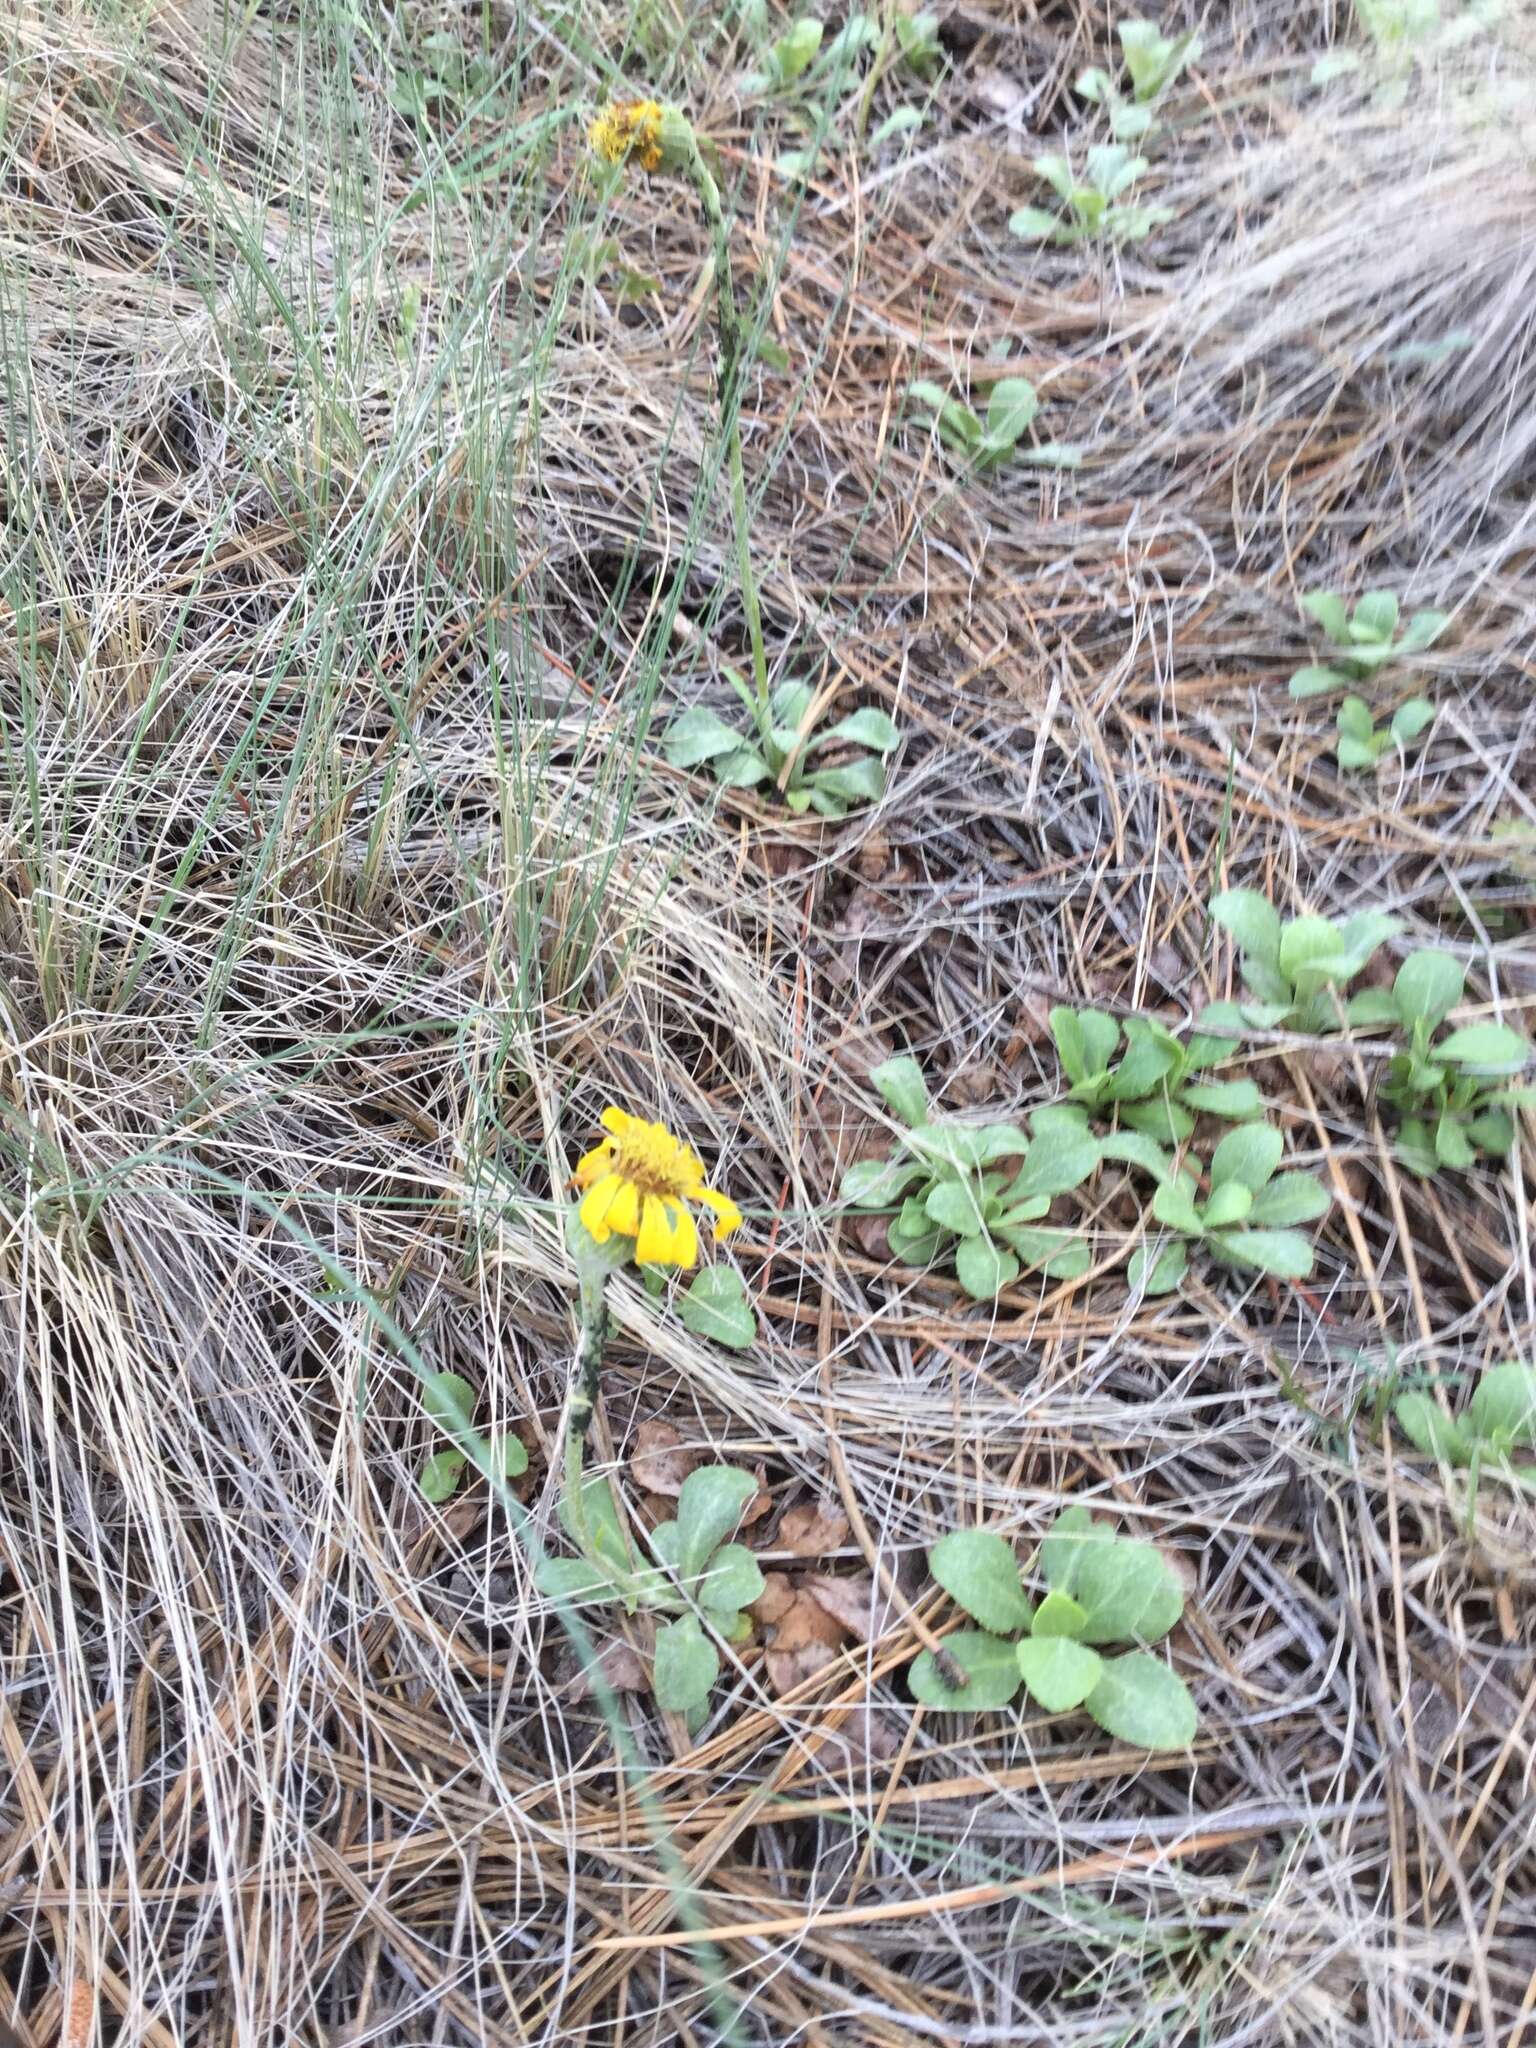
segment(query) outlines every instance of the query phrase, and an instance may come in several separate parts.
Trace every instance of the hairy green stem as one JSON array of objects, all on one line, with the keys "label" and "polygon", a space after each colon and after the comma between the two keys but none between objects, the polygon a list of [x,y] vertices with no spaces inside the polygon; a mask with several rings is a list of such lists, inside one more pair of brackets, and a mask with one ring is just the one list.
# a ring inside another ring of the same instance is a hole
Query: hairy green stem
[{"label": "hairy green stem", "polygon": [[747,357],[746,338],[734,292],[727,225],[718,187],[694,140],[689,147],[686,168],[698,194],[712,237],[720,353],[717,387],[721,426],[725,438],[738,570],[747,621],[760,738],[768,745],[772,730],[768,674],[757,588],[752,564],[748,509],[739,423],[739,404]]},{"label": "hairy green stem", "polygon": [[584,1492],[584,1455],[598,1400],[602,1354],[608,1330],[608,1318],[604,1300],[604,1273],[581,1274],[579,1292],[579,1328],[564,1446],[563,1484],[567,1522],[578,1551],[590,1560],[594,1557]]}]

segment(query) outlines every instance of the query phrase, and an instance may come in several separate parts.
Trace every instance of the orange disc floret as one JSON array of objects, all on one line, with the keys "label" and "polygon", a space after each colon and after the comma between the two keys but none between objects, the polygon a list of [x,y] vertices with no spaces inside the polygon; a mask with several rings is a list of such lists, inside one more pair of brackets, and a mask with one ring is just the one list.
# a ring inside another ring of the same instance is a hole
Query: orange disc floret
[{"label": "orange disc floret", "polygon": [[646,171],[654,172],[662,166],[664,155],[662,143],[663,111],[659,103],[650,100],[612,102],[595,120],[589,132],[589,139],[594,152],[611,164],[621,164],[632,158]]}]

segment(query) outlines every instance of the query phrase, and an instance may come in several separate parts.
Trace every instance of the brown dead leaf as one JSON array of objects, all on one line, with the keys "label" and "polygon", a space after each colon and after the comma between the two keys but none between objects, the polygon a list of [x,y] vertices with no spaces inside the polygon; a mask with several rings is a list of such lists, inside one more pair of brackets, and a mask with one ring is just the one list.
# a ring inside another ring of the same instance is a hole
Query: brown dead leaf
[{"label": "brown dead leaf", "polygon": [[765,1468],[760,1464],[754,1468],[759,1489],[745,1509],[739,1526],[743,1529],[754,1525],[771,1511],[773,1503],[765,1484]]},{"label": "brown dead leaf", "polygon": [[647,1420],[640,1423],[636,1431],[629,1461],[630,1474],[635,1484],[644,1492],[676,1498],[683,1482],[699,1462],[698,1452],[683,1447],[682,1434],[671,1424],[657,1420]]},{"label": "brown dead leaf", "polygon": [[872,1763],[888,1763],[899,1751],[901,1740],[900,1725],[864,1703],[853,1708],[838,1728],[830,1732],[817,1750],[817,1765],[821,1769],[841,1776],[863,1771]]},{"label": "brown dead leaf", "polygon": [[819,1606],[848,1632],[862,1642],[877,1641],[890,1628],[894,1607],[888,1596],[878,1588],[870,1571],[843,1577],[813,1577],[806,1580],[806,1589]]},{"label": "brown dead leaf", "polygon": [[[598,1654],[597,1663],[609,1687],[616,1693],[646,1691],[650,1685],[644,1665],[636,1652],[627,1642],[617,1638],[603,1645]],[[592,1684],[588,1672],[577,1663],[572,1675],[562,1689],[565,1697],[575,1703],[591,1696]]]},{"label": "brown dead leaf", "polygon": [[848,1518],[839,1510],[809,1503],[789,1508],[782,1517],[772,1548],[803,1558],[821,1557],[845,1544],[850,1534]]},{"label": "brown dead leaf", "polygon": [[833,1662],[847,1633],[843,1623],[826,1610],[807,1590],[803,1578],[796,1584],[788,1575],[775,1573],[764,1575],[772,1583],[751,1611],[765,1632],[765,1667],[774,1694],[782,1696]]}]

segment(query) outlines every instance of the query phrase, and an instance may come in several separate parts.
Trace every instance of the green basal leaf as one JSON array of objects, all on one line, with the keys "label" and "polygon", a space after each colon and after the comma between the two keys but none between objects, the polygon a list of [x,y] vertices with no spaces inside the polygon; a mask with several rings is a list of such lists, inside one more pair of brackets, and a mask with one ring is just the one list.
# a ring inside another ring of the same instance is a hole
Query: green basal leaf
[{"label": "green basal leaf", "polygon": [[1063,200],[1070,201],[1074,194],[1074,187],[1071,169],[1068,159],[1059,153],[1044,153],[1033,158],[1031,166],[1037,176],[1052,187]]},{"label": "green basal leaf", "polygon": [[1436,1058],[1475,1068],[1485,1072],[1502,1075],[1518,1072],[1531,1056],[1531,1046],[1519,1032],[1498,1023],[1487,1022],[1468,1025],[1453,1031],[1435,1046]]},{"label": "green basal leaf", "polygon": [[1352,1028],[1364,1029],[1395,1025],[1398,1021],[1398,1009],[1396,996],[1390,989],[1368,988],[1351,997],[1346,1007],[1346,1018]]},{"label": "green basal leaf", "polygon": [[700,1269],[677,1302],[682,1323],[692,1332],[736,1351],[750,1347],[757,1336],[757,1319],[746,1297],[741,1277],[734,1267],[720,1263]]},{"label": "green basal leaf", "polygon": [[613,1578],[599,1567],[581,1558],[551,1558],[542,1559],[535,1568],[534,1581],[537,1591],[550,1600],[566,1602],[608,1601],[617,1597]]},{"label": "green basal leaf", "polygon": [[696,1616],[687,1614],[657,1627],[653,1669],[653,1690],[658,1705],[665,1711],[687,1714],[707,1703],[709,1694],[720,1673],[721,1661],[715,1645],[706,1637]]},{"label": "green basal leaf", "polygon": [[[622,1573],[631,1567],[632,1557],[610,1484],[604,1477],[585,1479],[580,1492],[585,1522],[595,1561],[608,1565]],[[563,1494],[558,1508],[562,1526],[573,1541],[581,1541],[569,1499]]]},{"label": "green basal leaf", "polygon": [[1422,651],[1437,639],[1449,621],[1449,614],[1441,610],[1421,609],[1412,614],[1403,633],[1397,643],[1396,652],[1401,655]]},{"label": "green basal leaf", "polygon": [[1124,1122],[1154,1142],[1164,1145],[1177,1145],[1188,1139],[1195,1127],[1195,1116],[1179,1103],[1160,1098],[1149,1101],[1121,1105],[1119,1113]]},{"label": "green basal leaf", "polygon": [[928,1553],[929,1568],[935,1580],[961,1608],[993,1635],[1012,1635],[1030,1628],[1035,1609],[1026,1594],[1012,1547],[995,1531],[968,1529],[950,1532],[941,1538]]},{"label": "green basal leaf", "polygon": [[1190,1747],[1198,1727],[1197,1710],[1185,1684],[1166,1664],[1146,1651],[1138,1651],[1106,1662],[1098,1682],[1083,1703],[1094,1720],[1116,1739],[1149,1750],[1181,1750]]},{"label": "green basal leaf", "polygon": [[1512,1149],[1515,1134],[1513,1121],[1509,1114],[1498,1106],[1485,1109],[1469,1121],[1466,1127],[1469,1139],[1483,1152],[1501,1158],[1506,1157]]},{"label": "green basal leaf", "polygon": [[1031,1630],[1032,1635],[1038,1638],[1066,1637],[1076,1641],[1084,1635],[1089,1618],[1084,1608],[1070,1594],[1053,1589],[1042,1602],[1035,1615]]},{"label": "green basal leaf", "polygon": [[1172,1158],[1153,1138],[1141,1133],[1124,1131],[1111,1134],[1100,1142],[1101,1160],[1124,1163],[1137,1167],[1159,1180],[1169,1179],[1174,1171]]},{"label": "green basal leaf", "polygon": [[662,737],[662,751],[669,764],[678,769],[689,769],[741,749],[743,736],[706,707],[694,707],[682,712],[669,723]]},{"label": "green basal leaf", "polygon": [[844,742],[865,746],[882,755],[893,752],[900,744],[900,732],[887,714],[873,707],[863,707],[845,717],[823,732],[816,734],[814,744],[818,746],[835,742]]},{"label": "green basal leaf", "polygon": [[723,787],[751,788],[773,779],[773,772],[761,753],[751,745],[739,744],[731,752],[718,755],[709,762],[710,772]]},{"label": "green basal leaf", "polygon": [[906,1056],[899,1056],[883,1062],[871,1071],[870,1079],[892,1113],[911,1129],[926,1125],[929,1115],[929,1099],[921,1068],[916,1060]]},{"label": "green basal leaf", "polygon": [[1342,736],[1337,742],[1336,757],[1341,768],[1352,770],[1364,770],[1376,764],[1383,749],[1379,743],[1364,743]]},{"label": "green basal leaf", "polygon": [[945,1234],[931,1224],[920,1201],[909,1199],[898,1216],[892,1219],[887,1228],[887,1238],[894,1257],[908,1264],[918,1266],[927,1265],[936,1256]]},{"label": "green basal leaf", "polygon": [[1179,1099],[1181,1104],[1199,1114],[1214,1115],[1230,1122],[1254,1118],[1262,1114],[1262,1099],[1256,1083],[1244,1080],[1227,1082],[1202,1082],[1186,1083],[1181,1089]]},{"label": "green basal leaf", "polygon": [[1300,995],[1311,995],[1325,984],[1341,978],[1346,970],[1342,932],[1332,921],[1313,915],[1307,915],[1288,922],[1283,926],[1278,959],[1279,972]]},{"label": "green basal leaf", "polygon": [[1076,1504],[1062,1511],[1040,1544],[1039,1568],[1050,1589],[1069,1595],[1073,1593],[1086,1547],[1101,1540],[1090,1510],[1084,1505]]},{"label": "green basal leaf", "polygon": [[1080,445],[1053,441],[1034,445],[1021,451],[1021,459],[1036,466],[1063,469],[1075,469],[1081,466],[1084,451]]},{"label": "green basal leaf", "polygon": [[764,1584],[762,1572],[752,1551],[740,1543],[728,1543],[715,1551],[704,1574],[688,1588],[695,1599],[714,1616],[731,1617],[763,1596]]},{"label": "green basal leaf", "polygon": [[515,1479],[524,1475],[528,1468],[528,1452],[521,1439],[513,1434],[500,1439],[493,1439],[490,1447],[493,1460],[499,1458],[502,1476],[507,1479]]},{"label": "green basal leaf", "polygon": [[1160,1182],[1152,1194],[1151,1210],[1155,1219],[1167,1228],[1188,1236],[1198,1236],[1203,1228],[1203,1219],[1190,1191],[1188,1176],[1181,1174],[1173,1179]]},{"label": "green basal leaf", "polygon": [[1083,1184],[1097,1168],[1102,1154],[1101,1142],[1090,1131],[1041,1122],[1037,1114],[1035,1133],[1027,1143],[1020,1169],[1007,1194],[1009,1205],[1034,1197],[1052,1197],[1071,1191]]},{"label": "green basal leaf", "polygon": [[989,393],[985,424],[987,438],[996,445],[1010,448],[1018,440],[1033,420],[1038,409],[1038,401],[1033,385],[1021,376],[1000,379]]},{"label": "green basal leaf", "polygon": [[[714,1551],[734,1533],[746,1508],[758,1491],[756,1476],[739,1468],[714,1465],[695,1468],[683,1481],[678,1498],[675,1526],[677,1533],[674,1561],[681,1577],[690,1582],[702,1574]],[[652,1542],[659,1542],[662,1531],[658,1528]]]},{"label": "green basal leaf", "polygon": [[1390,721],[1390,734],[1402,746],[1407,746],[1419,737],[1433,722],[1437,714],[1434,704],[1425,698],[1414,698],[1400,706]]},{"label": "green basal leaf", "polygon": [[986,1235],[966,1236],[955,1248],[955,1268],[962,1287],[973,1300],[992,1300],[1017,1278],[1020,1270],[1019,1260],[1014,1253],[996,1244]]},{"label": "green basal leaf", "polygon": [[1340,670],[1326,665],[1304,665],[1292,673],[1289,683],[1289,694],[1294,700],[1301,701],[1345,687],[1348,679]]},{"label": "green basal leaf", "polygon": [[929,1171],[922,1162],[901,1158],[857,1162],[846,1171],[840,1191],[843,1204],[868,1210],[891,1207],[911,1184]]},{"label": "green basal leaf", "polygon": [[1042,209],[1034,207],[1022,207],[1011,213],[1008,222],[1009,232],[1018,238],[1032,240],[1050,240],[1056,237],[1058,230],[1058,221],[1056,216]]},{"label": "green basal leaf", "polygon": [[1127,1276],[1130,1287],[1152,1297],[1172,1292],[1182,1283],[1188,1267],[1188,1245],[1180,1239],[1156,1248],[1140,1247],[1134,1252],[1129,1263]]},{"label": "green basal leaf", "polygon": [[1328,639],[1336,645],[1342,645],[1348,638],[1348,612],[1346,602],[1341,596],[1331,593],[1318,592],[1302,596],[1301,603],[1303,610],[1322,627]]},{"label": "green basal leaf", "polygon": [[462,1376],[449,1372],[439,1372],[427,1376],[421,1383],[421,1397],[424,1410],[434,1425],[445,1433],[462,1436],[473,1429],[473,1414],[476,1403],[476,1392]]},{"label": "green basal leaf", "polygon": [[1347,737],[1369,747],[1375,736],[1374,722],[1370,711],[1364,700],[1351,694],[1345,698],[1339,707],[1336,719],[1336,729],[1341,737]]},{"label": "green basal leaf", "polygon": [[1536,1444],[1536,1369],[1513,1360],[1485,1370],[1468,1405],[1465,1421],[1470,1430],[1484,1440],[1501,1439],[1504,1444]]},{"label": "green basal leaf", "polygon": [[1420,1119],[1407,1119],[1400,1125],[1396,1134],[1396,1150],[1401,1163],[1417,1177],[1423,1179],[1433,1178],[1440,1164],[1432,1133],[1428,1125]]},{"label": "green basal leaf", "polygon": [[1348,635],[1351,642],[1364,644],[1389,642],[1395,632],[1399,614],[1398,598],[1387,589],[1364,593],[1356,605],[1349,624]]},{"label": "green basal leaf", "polygon": [[1261,962],[1278,964],[1281,935],[1281,921],[1273,906],[1257,891],[1250,889],[1232,889],[1219,894],[1210,901],[1209,913],[1213,921],[1231,934],[1243,954]]},{"label": "green basal leaf", "polygon": [[932,1221],[960,1236],[973,1236],[983,1231],[985,1224],[977,1192],[968,1179],[958,1178],[940,1180],[928,1192],[925,1198],[925,1209]]},{"label": "green basal leaf", "polygon": [[1399,1015],[1406,1024],[1419,1020],[1435,1026],[1461,1001],[1465,984],[1464,970],[1452,955],[1435,949],[1423,949],[1410,954],[1398,971],[1393,989]]},{"label": "green basal leaf", "polygon": [[1343,951],[1346,964],[1344,979],[1352,978],[1367,966],[1381,946],[1401,931],[1401,921],[1387,913],[1368,910],[1354,914],[1346,920],[1342,928]]},{"label": "green basal leaf", "polygon": [[1274,1126],[1262,1123],[1250,1123],[1226,1133],[1217,1146],[1210,1162],[1209,1177],[1213,1191],[1233,1181],[1255,1194],[1271,1179],[1279,1165],[1284,1149],[1283,1133]]},{"label": "green basal leaf", "polygon": [[1151,1544],[1106,1533],[1085,1543],[1075,1578],[1074,1596],[1086,1615],[1080,1638],[1094,1646],[1119,1641],[1155,1642],[1168,1633],[1183,1613],[1182,1583],[1161,1553]]},{"label": "green basal leaf", "polygon": [[1469,1170],[1477,1163],[1475,1150],[1461,1122],[1453,1115],[1443,1114],[1436,1121],[1433,1140],[1437,1160],[1442,1166],[1459,1171]]},{"label": "green basal leaf", "polygon": [[1465,1467],[1471,1462],[1472,1444],[1461,1425],[1444,1413],[1430,1395],[1419,1392],[1409,1392],[1398,1397],[1393,1406],[1394,1417],[1403,1432],[1420,1452],[1452,1467]]},{"label": "green basal leaf", "polygon": [[1296,1231],[1283,1229],[1237,1229],[1224,1232],[1210,1241],[1212,1251],[1227,1263],[1256,1269],[1282,1278],[1304,1279],[1312,1273],[1314,1260],[1313,1249],[1309,1240]]},{"label": "green basal leaf", "polygon": [[942,1675],[936,1658],[929,1650],[921,1653],[909,1669],[908,1681],[913,1697],[923,1705],[953,1711],[994,1711],[1008,1706],[1017,1695],[1022,1679],[1012,1641],[984,1632],[961,1630],[944,1639],[944,1648],[966,1674],[969,1682],[962,1690],[950,1687]]},{"label": "green basal leaf", "polygon": [[1321,1218],[1332,1205],[1332,1197],[1321,1181],[1309,1175],[1292,1172],[1273,1179],[1254,1196],[1247,1221],[1256,1226],[1292,1226]]},{"label": "green basal leaf", "polygon": [[425,1499],[432,1504],[439,1504],[453,1497],[459,1487],[466,1462],[465,1454],[455,1450],[447,1450],[433,1454],[422,1465],[418,1483]]},{"label": "green basal leaf", "polygon": [[1103,1662],[1094,1650],[1064,1637],[1024,1639],[1015,1646],[1016,1661],[1030,1697],[1044,1710],[1051,1713],[1068,1712],[1081,1705],[1103,1674]]},{"label": "green basal leaf", "polygon": [[878,801],[885,791],[886,771],[883,760],[874,755],[864,755],[837,766],[817,769],[806,778],[806,786],[813,792],[813,801],[818,794],[844,804]]},{"label": "green basal leaf", "polygon": [[1234,1180],[1213,1189],[1203,1213],[1204,1227],[1208,1230],[1227,1227],[1244,1222],[1253,1206],[1254,1196],[1247,1186]]}]

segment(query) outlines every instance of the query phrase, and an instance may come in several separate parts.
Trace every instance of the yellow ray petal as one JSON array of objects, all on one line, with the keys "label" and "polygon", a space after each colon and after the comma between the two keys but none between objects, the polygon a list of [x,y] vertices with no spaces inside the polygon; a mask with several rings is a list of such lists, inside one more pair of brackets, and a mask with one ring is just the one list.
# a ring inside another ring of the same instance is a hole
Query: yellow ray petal
[{"label": "yellow ray petal", "polygon": [[610,1105],[602,1111],[599,1121],[602,1127],[617,1137],[622,1137],[629,1128],[637,1121],[620,1108]]},{"label": "yellow ray petal", "polygon": [[612,1233],[609,1214],[625,1185],[618,1173],[610,1173],[598,1181],[583,1197],[579,1210],[580,1220],[597,1243],[605,1243]]},{"label": "yellow ray petal", "polygon": [[706,1204],[714,1212],[715,1221],[714,1230],[716,1238],[723,1238],[739,1228],[743,1220],[741,1211],[733,1200],[718,1190],[702,1186],[693,1191],[694,1198]]},{"label": "yellow ray petal", "polygon": [[636,1235],[640,1222],[640,1192],[632,1181],[621,1178],[621,1185],[608,1210],[606,1218],[609,1230],[631,1237]]},{"label": "yellow ray petal", "polygon": [[699,1243],[697,1227],[685,1204],[674,1198],[666,1198],[664,1205],[672,1217],[674,1226],[672,1263],[685,1268],[693,1266],[698,1259]]},{"label": "yellow ray petal", "polygon": [[660,1198],[648,1193],[645,1197],[636,1244],[636,1258],[640,1263],[661,1265],[677,1263],[673,1253],[674,1226]]},{"label": "yellow ray petal", "polygon": [[614,1156],[611,1144],[605,1140],[582,1157],[578,1163],[573,1176],[576,1186],[588,1189],[611,1170]]}]

